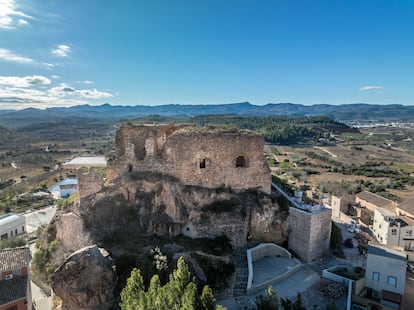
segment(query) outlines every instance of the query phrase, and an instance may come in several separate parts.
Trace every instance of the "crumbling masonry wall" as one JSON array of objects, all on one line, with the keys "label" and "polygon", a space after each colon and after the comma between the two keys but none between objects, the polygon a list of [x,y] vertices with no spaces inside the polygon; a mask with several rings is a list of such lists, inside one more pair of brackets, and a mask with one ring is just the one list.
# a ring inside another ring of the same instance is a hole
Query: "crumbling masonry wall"
[{"label": "crumbling masonry wall", "polygon": [[104,185],[105,179],[103,175],[99,170],[95,168],[91,168],[86,171],[80,167],[77,171],[78,187],[78,193],[80,202],[84,198],[90,195],[97,193],[102,190]]},{"label": "crumbling masonry wall", "polygon": [[300,259],[306,262],[310,262],[321,257],[327,253],[329,249],[331,230],[331,218],[332,210],[327,208],[321,209],[312,213],[297,208],[291,207],[289,210],[289,238],[288,247],[292,250],[300,257]]},{"label": "crumbling masonry wall", "polygon": [[143,172],[148,171],[168,174],[177,178],[186,185],[192,185],[210,188],[229,187],[236,189],[250,189],[255,188],[270,194],[270,170],[263,155],[264,139],[262,135],[252,132],[235,130],[231,131],[215,127],[209,128],[199,128],[192,125],[160,125],[154,126],[142,125],[138,126],[124,125],[118,131],[116,138],[116,151],[115,158],[109,161],[107,174],[109,182],[126,173],[139,171]]}]

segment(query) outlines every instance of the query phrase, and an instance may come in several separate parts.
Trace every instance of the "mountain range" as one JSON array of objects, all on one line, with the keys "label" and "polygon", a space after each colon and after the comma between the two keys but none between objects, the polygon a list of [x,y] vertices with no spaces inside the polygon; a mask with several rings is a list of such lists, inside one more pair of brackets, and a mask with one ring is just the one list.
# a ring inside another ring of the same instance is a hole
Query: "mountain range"
[{"label": "mountain range", "polygon": [[414,106],[396,105],[375,105],[359,103],[339,105],[319,104],[308,106],[300,104],[287,103],[267,104],[262,106],[250,104],[248,101],[241,103],[237,103],[213,105],[182,105],[176,104],[153,106],[145,106],[141,105],[133,106],[114,106],[107,103],[97,106],[83,105],[68,107],[58,107],[43,109],[28,108],[21,110],[0,110],[0,125],[7,126],[12,126],[26,122],[32,123],[57,120],[63,118],[113,120],[127,120],[151,115],[155,115],[173,117],[191,117],[201,115],[222,114],[229,114],[243,116],[268,116],[272,115],[291,116],[310,116],[323,115],[328,116],[340,121],[363,120],[394,120],[409,121],[414,120]]}]

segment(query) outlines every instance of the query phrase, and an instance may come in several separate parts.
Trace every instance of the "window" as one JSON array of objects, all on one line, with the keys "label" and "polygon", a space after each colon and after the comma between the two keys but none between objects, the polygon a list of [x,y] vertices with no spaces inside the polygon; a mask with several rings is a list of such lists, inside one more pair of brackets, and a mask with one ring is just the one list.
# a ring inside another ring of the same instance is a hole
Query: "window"
[{"label": "window", "polygon": [[10,231],[10,236],[13,236],[13,231]]},{"label": "window", "polygon": [[396,287],[397,283],[397,278],[392,276],[388,276],[387,281],[387,283],[389,286]]},{"label": "window", "polygon": [[22,226],[22,232],[24,232],[24,226]]},{"label": "window", "polygon": [[372,280],[375,281],[379,281],[380,279],[380,274],[377,272],[373,272],[372,276]]},{"label": "window", "polygon": [[412,236],[412,230],[407,230],[406,233],[407,236]]},{"label": "window", "polygon": [[200,169],[205,169],[206,167],[206,161],[207,160],[203,159],[201,161],[200,159],[199,166]]},{"label": "window", "polygon": [[128,172],[132,172],[133,168],[133,166],[134,165],[130,164],[128,166]]},{"label": "window", "polygon": [[396,235],[397,233],[397,229],[392,229],[391,232],[392,235]]},{"label": "window", "polygon": [[236,159],[236,168],[241,167],[245,167],[246,165],[246,161],[244,157],[242,156],[238,156]]},{"label": "window", "polygon": [[16,228],[15,230],[15,235],[19,234],[18,233],[18,230]]}]

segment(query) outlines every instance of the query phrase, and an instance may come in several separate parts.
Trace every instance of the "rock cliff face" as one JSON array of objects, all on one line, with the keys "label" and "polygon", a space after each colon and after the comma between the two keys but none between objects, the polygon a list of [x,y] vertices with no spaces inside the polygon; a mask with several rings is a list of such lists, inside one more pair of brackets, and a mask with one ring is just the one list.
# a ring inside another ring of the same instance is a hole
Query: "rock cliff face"
[{"label": "rock cliff face", "polygon": [[113,267],[114,263],[109,254],[106,250],[95,245],[80,249],[67,258],[63,264],[56,270],[52,278],[52,288],[55,294],[61,298],[62,302],[62,309],[79,309],[88,310],[111,309],[114,301],[114,288],[117,282],[117,277]]},{"label": "rock cliff face", "polygon": [[[283,223],[278,215],[278,206],[274,204],[268,196],[255,190],[247,191],[234,191],[227,188],[210,189],[202,187],[184,185],[177,179],[173,177],[151,172],[130,172],[119,178],[115,183],[105,188],[100,192],[89,196],[83,200],[77,211],[94,240],[102,240],[120,234],[137,238],[143,235],[164,235],[175,236],[181,234],[194,238],[205,237],[210,238],[222,235],[228,236],[236,247],[245,245],[248,234],[253,235],[260,232],[277,242],[283,239]],[[72,237],[76,240],[76,235]]]}]

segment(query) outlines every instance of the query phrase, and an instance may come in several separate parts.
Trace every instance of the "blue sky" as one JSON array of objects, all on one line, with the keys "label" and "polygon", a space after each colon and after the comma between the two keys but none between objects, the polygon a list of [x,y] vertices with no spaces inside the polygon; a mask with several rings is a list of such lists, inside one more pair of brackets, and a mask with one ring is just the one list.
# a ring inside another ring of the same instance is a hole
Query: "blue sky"
[{"label": "blue sky", "polygon": [[44,0],[40,1],[20,0],[0,0],[0,109],[12,108],[66,106],[81,104],[145,105],[176,104],[216,104],[248,101],[258,105],[269,103],[290,102],[308,105],[321,103],[342,104],[361,102],[376,104],[414,104],[414,1],[316,0],[275,0],[271,1],[259,0],[121,0]]}]

